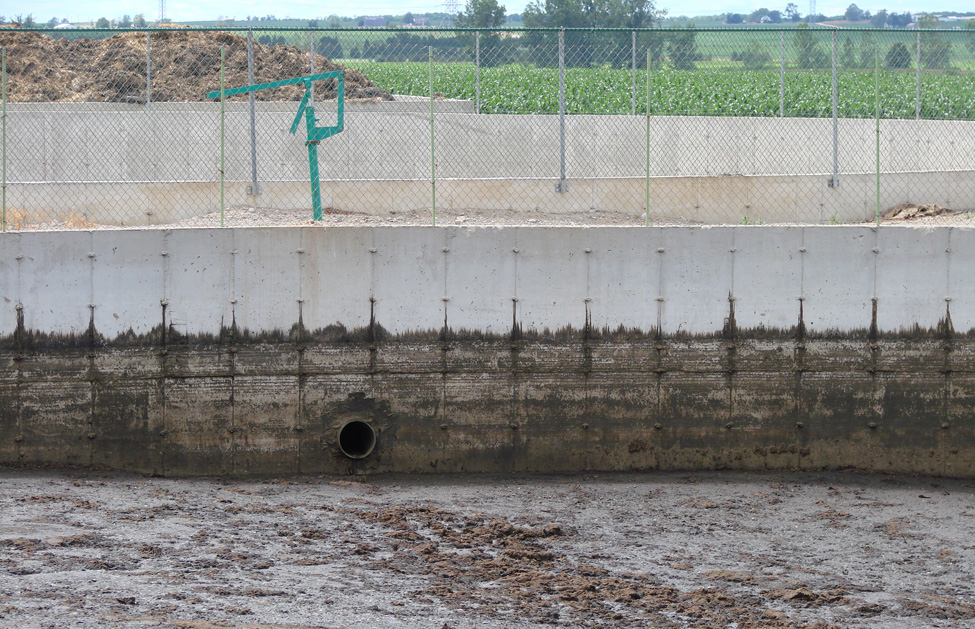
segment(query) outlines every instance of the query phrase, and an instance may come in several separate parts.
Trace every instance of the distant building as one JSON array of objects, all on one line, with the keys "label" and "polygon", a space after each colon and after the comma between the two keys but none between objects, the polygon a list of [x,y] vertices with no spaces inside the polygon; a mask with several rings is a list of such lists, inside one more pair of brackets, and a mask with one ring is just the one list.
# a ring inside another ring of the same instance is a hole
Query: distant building
[{"label": "distant building", "polygon": [[69,23],[62,23],[55,26],[54,29],[70,29],[75,28],[75,26]]},{"label": "distant building", "polygon": [[364,16],[363,19],[363,27],[382,27],[386,26],[386,21],[384,17],[380,16]]}]

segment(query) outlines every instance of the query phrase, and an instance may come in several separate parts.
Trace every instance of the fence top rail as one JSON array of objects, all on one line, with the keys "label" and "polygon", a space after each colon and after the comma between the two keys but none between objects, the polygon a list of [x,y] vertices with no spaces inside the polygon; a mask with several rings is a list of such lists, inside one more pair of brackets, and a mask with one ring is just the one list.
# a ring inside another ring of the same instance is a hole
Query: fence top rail
[{"label": "fence top rail", "polygon": [[383,32],[416,34],[477,32],[488,33],[525,32],[626,32],[649,33],[686,32],[690,30],[697,32],[767,32],[771,33],[805,31],[825,31],[885,33],[889,34],[906,33],[934,33],[975,34],[975,30],[955,28],[925,29],[894,29],[855,27],[851,28],[809,23],[808,28],[795,26],[756,26],[746,27],[732,26],[692,27],[620,28],[594,27],[590,28],[564,27],[526,27],[482,28],[440,27],[316,27],[305,26],[281,27],[240,26],[226,27],[148,27],[126,28],[89,28],[83,27],[56,29],[44,28],[0,28],[0,32],[32,32],[52,34],[151,32],[177,33],[182,32],[246,32],[251,31],[272,32]]}]

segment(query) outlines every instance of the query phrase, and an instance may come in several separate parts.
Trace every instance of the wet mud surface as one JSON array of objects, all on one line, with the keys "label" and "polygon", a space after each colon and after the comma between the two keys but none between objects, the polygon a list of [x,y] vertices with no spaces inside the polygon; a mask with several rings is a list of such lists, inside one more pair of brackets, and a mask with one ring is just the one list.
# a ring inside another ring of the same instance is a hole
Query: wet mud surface
[{"label": "wet mud surface", "polygon": [[852,474],[735,473],[548,476],[305,477],[281,480],[157,479],[132,475],[72,470],[35,472],[0,468],[0,625],[52,627],[452,627],[950,627],[975,625],[975,482]]}]

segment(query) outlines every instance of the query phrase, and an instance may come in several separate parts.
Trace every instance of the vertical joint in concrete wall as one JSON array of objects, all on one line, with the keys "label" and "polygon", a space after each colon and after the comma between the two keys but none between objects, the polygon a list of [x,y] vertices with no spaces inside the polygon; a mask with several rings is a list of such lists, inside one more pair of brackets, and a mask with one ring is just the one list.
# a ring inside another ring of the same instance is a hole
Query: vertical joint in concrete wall
[{"label": "vertical joint in concrete wall", "polygon": [[878,308],[878,300],[875,296],[872,300],[872,310],[871,321],[869,329],[868,338],[870,342],[875,343],[879,337],[879,331],[877,322]]},{"label": "vertical joint in concrete wall", "polygon": [[592,324],[590,304],[590,300],[587,298],[584,304],[585,308],[585,320],[583,330],[583,342],[587,343],[592,337]]},{"label": "vertical joint in concrete wall", "polygon": [[89,322],[87,332],[87,336],[89,349],[94,350],[97,344],[97,332],[95,328],[94,314],[95,310],[95,304],[89,304],[88,306],[90,313]]},{"label": "vertical joint in concrete wall", "polygon": [[953,324],[951,318],[950,305],[951,297],[945,297],[946,307],[945,318],[938,322],[937,330],[938,338],[947,341],[951,341],[954,334]]},{"label": "vertical joint in concrete wall", "polygon": [[522,328],[518,321],[517,304],[517,298],[512,298],[512,326],[510,336],[510,340],[515,341],[522,339]]},{"label": "vertical joint in concrete wall", "polygon": [[804,297],[799,297],[799,312],[795,335],[796,342],[802,343],[805,339],[806,335],[806,327],[804,321]]},{"label": "vertical joint in concrete wall", "polygon": [[733,340],[737,334],[737,327],[735,315],[735,299],[733,295],[729,293],[728,299],[729,303],[729,317],[725,320],[722,332],[722,337],[729,340]]},{"label": "vertical joint in concrete wall", "polygon": [[370,297],[370,315],[367,336],[367,342],[371,345],[375,345],[377,337],[375,311],[375,305],[376,301],[374,297]]},{"label": "vertical joint in concrete wall", "polygon": [[448,297],[444,296],[442,300],[444,310],[444,314],[443,325],[441,329],[440,333],[438,337],[439,341],[446,343],[449,339],[448,316],[447,310],[449,301]]},{"label": "vertical joint in concrete wall", "polygon": [[17,352],[16,359],[21,359],[23,357],[26,332],[25,328],[24,309],[23,305],[19,303],[15,306],[16,314],[16,329],[14,335],[15,344]]},{"label": "vertical joint in concrete wall", "polygon": [[306,339],[306,333],[303,322],[303,299],[297,299],[298,313],[297,322],[292,327],[290,336],[292,340],[296,345],[296,351],[302,351],[302,343],[304,343]]}]

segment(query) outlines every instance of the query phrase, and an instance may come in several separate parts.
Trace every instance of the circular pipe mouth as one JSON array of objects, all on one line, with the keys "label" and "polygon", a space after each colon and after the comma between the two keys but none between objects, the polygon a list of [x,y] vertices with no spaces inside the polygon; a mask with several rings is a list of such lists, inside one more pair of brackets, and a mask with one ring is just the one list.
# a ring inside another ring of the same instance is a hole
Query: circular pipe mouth
[{"label": "circular pipe mouth", "polygon": [[360,420],[354,420],[346,423],[339,429],[339,448],[346,457],[353,459],[363,459],[373,452],[376,442],[376,432],[370,424]]}]

